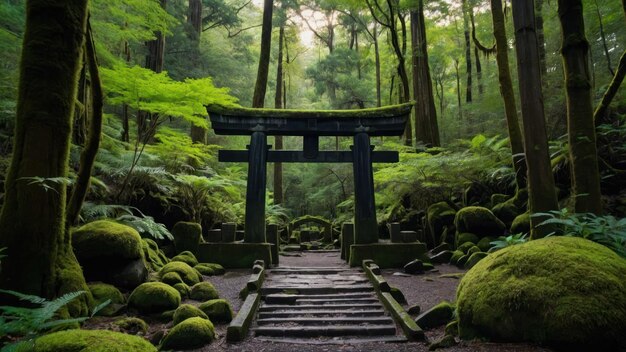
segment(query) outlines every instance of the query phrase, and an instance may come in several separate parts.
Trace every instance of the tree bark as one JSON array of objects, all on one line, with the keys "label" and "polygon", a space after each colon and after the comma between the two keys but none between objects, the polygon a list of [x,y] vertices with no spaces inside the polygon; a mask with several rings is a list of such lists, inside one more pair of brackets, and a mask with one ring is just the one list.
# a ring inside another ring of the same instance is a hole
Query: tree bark
[{"label": "tree bark", "polygon": [[542,80],[544,80],[547,73],[546,49],[545,44],[544,26],[543,11],[543,4],[544,0],[535,0],[535,15],[536,31],[538,44],[540,67],[542,75]]},{"label": "tree bark", "polygon": [[273,13],[273,0],[264,0],[264,5],[261,41],[261,49],[257,76],[252,105],[253,108],[263,108],[267,86],[269,71],[269,64],[271,48],[272,15]]},{"label": "tree bark", "polygon": [[373,34],[375,57],[376,81],[376,87],[377,107],[382,107],[381,81],[381,67],[380,54],[378,36],[379,36],[378,31],[378,27],[376,23],[374,23]]},{"label": "tree bark", "polygon": [[[2,259],[2,270],[0,274],[0,287],[42,297],[53,298],[71,290],[88,290],[78,263],[73,255],[66,223],[66,206],[67,188],[65,183],[52,178],[67,178],[72,123],[87,22],[87,0],[78,0],[70,2],[59,0],[29,0],[26,4],[26,23],[21,60],[13,154],[5,185],[5,198],[0,218],[0,247],[7,247],[7,257]],[[74,315],[87,313],[89,293],[70,306],[70,313]],[[35,178],[43,178],[44,182],[37,182]]]},{"label": "tree bark", "polygon": [[[533,213],[546,212],[558,209],[554,179],[551,168],[545,124],[545,119],[541,81],[541,73],[537,41],[534,24],[534,5],[532,1],[524,0],[514,0],[512,4],[516,43],[517,61],[522,110],[522,115],[524,127],[525,152],[528,176],[529,211]],[[539,228],[535,226],[544,219],[537,217],[531,217],[531,239],[543,237],[551,230],[545,227]]]},{"label": "tree bark", "polygon": [[[283,45],[285,38],[285,30],[284,23],[281,22],[279,32],[277,68],[276,82],[275,109],[283,109],[283,89],[284,85],[283,60]],[[284,202],[283,195],[283,174],[282,163],[274,163],[274,178],[273,182],[274,192],[274,204],[281,204]],[[275,136],[275,150],[283,150],[283,136]]]},{"label": "tree bark", "polygon": [[527,172],[526,163],[524,160],[524,145],[522,139],[522,132],[520,128],[513,86],[509,64],[507,36],[505,26],[505,19],[502,4],[502,0],[491,0],[493,29],[494,35],[496,42],[496,57],[500,89],[504,104],[509,138],[512,151],[512,159],[513,165],[516,175],[516,184],[518,189],[523,189],[526,185],[526,176]]},{"label": "tree bark", "polygon": [[[200,59],[199,47],[202,30],[202,17],[203,7],[202,0],[189,0],[187,21],[188,25],[188,37],[193,46],[191,53],[191,62],[194,68],[198,68]],[[207,144],[207,129],[201,126],[197,126],[192,123],[190,129],[190,136],[193,143]]]},{"label": "tree bark", "polygon": [[[146,60],[145,67],[157,73],[162,72],[164,67],[164,61],[165,39],[164,35],[160,32],[155,32],[156,39],[146,43],[148,50],[148,55],[146,56]],[[160,0],[161,7],[165,9],[167,5],[167,0]]]},{"label": "tree bark", "polygon": [[472,100],[472,68],[471,49],[470,32],[469,25],[468,14],[470,10],[470,5],[468,4],[468,0],[463,0],[462,6],[463,8],[464,35],[465,41],[465,48],[466,70],[467,77],[466,94],[466,102],[471,104]]},{"label": "tree bark", "polygon": [[620,59],[617,70],[601,101],[597,107],[594,113],[594,120],[596,125],[602,122],[606,115],[610,104],[613,99],[617,93],[626,75],[626,52],[625,50]]},{"label": "tree bark", "polygon": [[598,166],[595,129],[591,99],[591,77],[588,64],[589,44],[585,36],[582,0],[558,0],[558,12],[561,25],[563,41],[561,49],[563,60],[566,89],[568,125],[568,138],[569,142],[573,193],[576,212],[584,213],[588,212],[600,214],[602,210],[600,187],[600,178]]},{"label": "tree bark", "polygon": [[419,0],[417,9],[411,10],[410,14],[411,18],[411,36],[413,72],[413,86],[415,103],[415,125],[416,141],[421,141],[426,144],[432,146],[440,146],[438,126],[432,86],[432,82],[428,60],[426,31],[425,26],[424,11],[423,0]]},{"label": "tree bark", "polygon": [[606,34],[605,36],[604,26],[597,0],[595,0],[595,4],[599,25],[600,35],[601,39],[606,60],[607,60],[607,67],[609,72],[611,76],[612,76],[616,75],[612,67],[612,64],[610,55],[606,40]]}]

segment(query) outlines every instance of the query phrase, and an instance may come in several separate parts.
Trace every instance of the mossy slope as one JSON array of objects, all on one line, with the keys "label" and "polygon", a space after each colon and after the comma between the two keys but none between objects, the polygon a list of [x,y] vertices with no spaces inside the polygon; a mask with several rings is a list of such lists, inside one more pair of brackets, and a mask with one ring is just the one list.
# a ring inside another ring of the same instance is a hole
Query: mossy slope
[{"label": "mossy slope", "polygon": [[157,352],[156,348],[143,338],[122,333],[103,330],[67,330],[45,335],[36,340],[33,352],[131,352]]}]

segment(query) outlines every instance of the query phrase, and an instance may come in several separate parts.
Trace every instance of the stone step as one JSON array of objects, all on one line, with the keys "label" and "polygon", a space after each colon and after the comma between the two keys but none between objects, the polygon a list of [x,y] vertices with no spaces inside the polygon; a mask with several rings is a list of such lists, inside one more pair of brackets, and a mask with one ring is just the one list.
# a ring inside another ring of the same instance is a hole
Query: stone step
[{"label": "stone step", "polygon": [[261,288],[261,294],[264,295],[279,293],[302,294],[314,295],[315,294],[329,294],[362,292],[374,292],[372,285],[352,285],[330,286],[305,287],[295,286],[287,286],[271,286],[273,287],[266,286]]},{"label": "stone step", "polygon": [[354,337],[350,336],[327,338],[313,337],[315,338],[301,338],[293,339],[295,338],[267,337],[260,336],[256,338],[261,341],[279,343],[309,345],[345,345],[343,346],[353,345],[361,343],[403,343],[408,342],[407,338],[403,336],[391,336],[369,337]]},{"label": "stone step", "polygon": [[357,293],[345,293],[327,294],[295,295],[289,295],[294,296],[296,300],[317,299],[326,299],[330,300],[341,299],[348,299],[371,298],[376,298],[375,293],[361,293],[355,292]]},{"label": "stone step", "polygon": [[259,312],[293,310],[334,310],[339,309],[366,310],[370,308],[374,309],[377,308],[382,308],[382,304],[378,303],[376,304],[331,304],[323,305],[319,304],[287,305],[262,305],[259,308]]},{"label": "stone step", "polygon": [[292,317],[287,319],[283,318],[274,318],[258,319],[257,322],[258,326],[265,325],[298,324],[301,325],[328,325],[332,324],[341,325],[356,325],[360,324],[381,325],[388,325],[395,324],[391,317],[385,316],[375,316],[373,317]]},{"label": "stone step", "polygon": [[396,326],[391,324],[385,325],[337,325],[331,326],[319,325],[309,326],[287,327],[282,326],[278,327],[257,327],[253,330],[256,336],[289,337],[314,337],[327,336],[331,337],[338,336],[373,336],[396,335]]},{"label": "stone step", "polygon": [[309,304],[318,304],[326,305],[345,304],[349,303],[360,304],[375,304],[381,302],[377,298],[373,297],[367,298],[345,298],[323,299],[304,299],[296,298],[296,305]]},{"label": "stone step", "polygon": [[382,316],[386,316],[386,312],[382,309],[352,310],[339,310],[335,309],[327,310],[295,310],[283,311],[267,311],[258,313],[258,319],[278,318],[297,317],[361,317]]}]

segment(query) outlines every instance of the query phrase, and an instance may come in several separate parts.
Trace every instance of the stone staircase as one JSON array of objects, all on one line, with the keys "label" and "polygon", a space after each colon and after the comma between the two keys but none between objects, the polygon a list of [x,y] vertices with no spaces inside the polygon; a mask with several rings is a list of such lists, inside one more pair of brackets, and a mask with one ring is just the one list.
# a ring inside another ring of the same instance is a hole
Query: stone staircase
[{"label": "stone staircase", "polygon": [[255,326],[253,327],[254,335],[263,340],[313,344],[326,344],[330,343],[345,344],[364,342],[405,342],[406,338],[387,313],[377,297],[373,287],[362,271],[343,267],[282,267],[269,270],[261,292],[263,301],[259,308]]}]

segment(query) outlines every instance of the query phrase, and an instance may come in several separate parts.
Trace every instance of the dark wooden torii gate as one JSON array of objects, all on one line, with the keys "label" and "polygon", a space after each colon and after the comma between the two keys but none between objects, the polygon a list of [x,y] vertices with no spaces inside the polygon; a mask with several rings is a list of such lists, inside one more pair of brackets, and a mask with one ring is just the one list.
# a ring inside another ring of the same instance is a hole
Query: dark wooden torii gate
[{"label": "dark wooden torii gate", "polygon": [[[247,162],[249,166],[247,184],[244,243],[265,243],[265,217],[266,171],[268,162],[295,163],[353,163],[355,198],[354,210],[355,244],[364,244],[377,243],[379,238],[376,216],[372,163],[379,162],[391,163],[399,160],[398,151],[374,151],[370,143],[370,137],[379,136],[401,136],[404,132],[406,124],[411,112],[412,103],[374,109],[318,111],[308,111],[265,109],[254,109],[213,106],[207,107],[213,129],[217,135],[250,135],[251,139],[247,150],[220,150],[218,156],[220,162]],[[272,147],[267,145],[267,136],[303,136],[303,151],[268,150]],[[319,136],[353,136],[352,151],[319,151]]]}]

